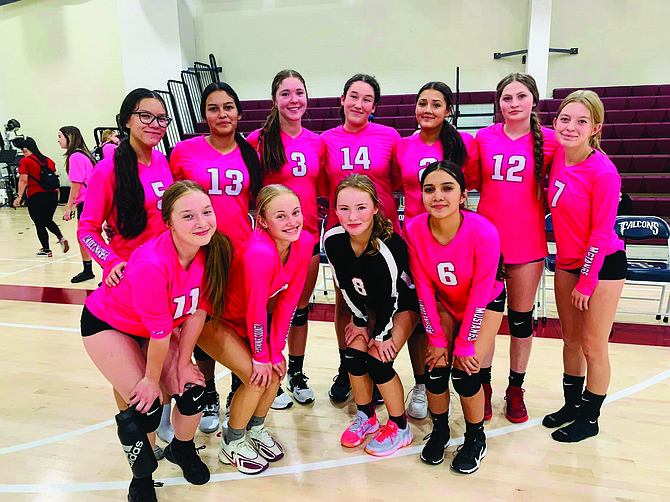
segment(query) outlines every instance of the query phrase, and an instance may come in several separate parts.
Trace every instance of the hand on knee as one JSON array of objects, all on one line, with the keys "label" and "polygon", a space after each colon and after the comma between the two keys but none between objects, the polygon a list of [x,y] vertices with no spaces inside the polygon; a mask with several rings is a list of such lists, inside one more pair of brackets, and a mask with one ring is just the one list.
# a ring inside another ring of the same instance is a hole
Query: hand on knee
[{"label": "hand on knee", "polygon": [[434,395],[441,395],[448,391],[449,379],[451,368],[449,367],[434,367],[432,371],[429,371],[426,365],[425,372],[425,384],[427,392]]},{"label": "hand on knee", "polygon": [[481,388],[481,378],[479,372],[468,375],[464,370],[454,368],[452,372],[452,380],[455,391],[462,397],[468,398],[476,395]]},{"label": "hand on knee", "polygon": [[368,373],[372,381],[377,385],[382,385],[392,380],[397,375],[393,367],[393,361],[387,362],[386,363],[381,361],[376,357],[368,353]]},{"label": "hand on knee", "polygon": [[206,404],[206,398],[205,396],[206,390],[203,386],[194,385],[189,388],[180,396],[176,393],[173,397],[175,400],[179,413],[184,416],[192,416],[201,412],[204,408]]}]

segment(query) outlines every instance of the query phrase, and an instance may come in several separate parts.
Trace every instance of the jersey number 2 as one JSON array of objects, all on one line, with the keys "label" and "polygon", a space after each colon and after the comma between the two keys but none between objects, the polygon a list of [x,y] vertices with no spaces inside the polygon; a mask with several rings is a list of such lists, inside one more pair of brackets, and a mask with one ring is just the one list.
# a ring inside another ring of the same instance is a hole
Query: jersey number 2
[{"label": "jersey number 2", "polygon": [[442,262],[437,265],[438,276],[441,282],[445,285],[455,286],[459,283],[455,274],[454,275],[455,268],[452,262]]},{"label": "jersey number 2", "polygon": [[342,170],[350,170],[354,169],[355,165],[359,165],[363,167],[364,170],[369,170],[371,162],[370,163],[369,157],[368,146],[360,146],[355,156],[354,161],[354,165],[351,164],[350,149],[349,147],[345,147],[341,148],[343,155],[343,159]]},{"label": "jersey number 2", "polygon": [[199,288],[196,287],[191,290],[189,294],[191,298],[191,306],[189,310],[185,313],[184,311],[186,304],[186,295],[179,296],[173,299],[173,303],[176,303],[177,306],[175,310],[174,319],[178,319],[184,315],[190,315],[194,314],[198,306],[199,298]]},{"label": "jersey number 2", "polygon": [[227,169],[224,174],[227,179],[231,180],[231,184],[226,186],[222,192],[220,187],[219,172],[219,168],[211,168],[206,170],[211,174],[211,189],[208,191],[209,195],[223,195],[224,191],[228,196],[236,196],[241,193],[243,188],[244,176],[242,172],[236,169]]}]

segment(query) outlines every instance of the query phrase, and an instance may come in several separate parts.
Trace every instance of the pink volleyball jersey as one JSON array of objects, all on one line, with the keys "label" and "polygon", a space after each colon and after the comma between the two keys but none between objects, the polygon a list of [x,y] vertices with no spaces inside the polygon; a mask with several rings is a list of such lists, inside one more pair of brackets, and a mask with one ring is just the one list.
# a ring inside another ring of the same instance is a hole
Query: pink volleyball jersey
[{"label": "pink volleyball jersey", "polygon": [[[137,237],[130,239],[123,238],[118,230],[117,219],[117,211],[114,201],[116,186],[114,167],[114,156],[103,159],[92,172],[88,187],[85,206],[78,228],[78,239],[106,272],[120,262],[128,260],[135,249],[166,229],[161,213],[161,199],[164,192],[173,182],[168,162],[162,153],[153,149],[150,166],[138,162],[139,177],[145,194],[144,208],[147,212],[147,224],[145,230]],[[113,228],[114,233],[108,245],[102,237],[102,226],[104,221]]]},{"label": "pink volleyball jersey", "polygon": [[186,271],[180,263],[169,229],[135,249],[128,261],[121,283],[114,287],[105,286],[97,289],[86,299],[85,304],[92,314],[121,332],[146,338],[162,338],[169,335],[174,327],[178,326],[198,309],[206,310],[205,287],[204,279],[206,256],[205,250],[201,248]]},{"label": "pink volleyball jersey", "polygon": [[557,249],[557,267],[563,269],[573,269],[582,267],[576,289],[584,295],[591,295],[598,284],[598,275],[605,257],[624,248],[624,243],[617,235],[614,229],[621,187],[621,179],[616,167],[604,153],[597,151],[580,164],[566,167],[564,147],[558,147],[551,169],[548,197],[553,223]]},{"label": "pink volleyball jersey", "polygon": [[115,150],[119,146],[111,142],[108,143],[104,144],[102,148],[102,154],[103,158],[113,157]]},{"label": "pink volleyball jersey", "polygon": [[250,176],[239,147],[224,156],[208,143],[204,135],[178,142],[171,154],[170,166],[175,181],[190,180],[198,183],[206,190],[210,197],[214,211],[217,217],[217,229],[229,237],[237,250],[248,239],[252,231],[251,221],[249,216],[250,188]]},{"label": "pink volleyball jersey", "polygon": [[327,228],[334,226],[337,222],[334,197],[335,191],[339,182],[351,174],[357,173],[367,175],[375,185],[381,202],[383,206],[383,214],[393,223],[394,231],[400,233],[396,203],[392,195],[392,189],[401,187],[400,173],[392,172],[393,152],[396,144],[400,137],[396,130],[390,127],[375,123],[368,123],[366,127],[356,133],[349,133],[341,126],[325,131],[321,136],[326,143],[326,176],[328,181],[330,206]]},{"label": "pink volleyball jersey", "polygon": [[[443,159],[442,145],[439,140],[431,146],[426,144],[418,133],[411,136],[402,138],[397,142],[394,160],[400,169],[405,197],[405,204],[404,215],[405,221],[425,212],[422,197],[420,180],[426,167],[432,163]],[[467,151],[465,171],[469,170],[468,165],[472,164],[478,167],[478,152],[474,138],[466,132],[460,132]]]},{"label": "pink volleyball jersey", "polygon": [[[545,213],[543,201],[537,197],[537,183],[534,172],[533,135],[529,133],[515,140],[511,140],[504,131],[502,122],[481,130],[475,135],[479,151],[480,169],[469,169],[466,173],[468,187],[478,190],[481,195],[477,212],[488,218],[496,227],[500,236],[502,253],[505,263],[513,264],[526,263],[544,258],[548,253],[544,224]],[[553,130],[543,127],[544,143],[544,170],[550,165],[558,144]]]},{"label": "pink volleyball jersey", "polygon": [[75,152],[70,157],[68,161],[69,165],[69,169],[68,178],[71,183],[79,183],[81,184],[79,192],[74,202],[75,205],[84,201],[87,190],[87,186],[93,169],[93,164],[89,158],[84,154],[80,152]]},{"label": "pink volleyball jersey", "polygon": [[[290,324],[303,289],[315,241],[308,232],[303,231],[298,241],[292,243],[287,262],[283,265],[274,241],[265,230],[256,230],[235,257],[231,269],[223,321],[234,327],[238,334],[249,339],[254,360],[260,363],[268,363],[277,364],[283,360],[282,352],[285,346]],[[270,332],[267,337],[267,304],[269,299],[276,296]]]},{"label": "pink volleyball jersey", "polygon": [[404,236],[408,244],[411,271],[417,290],[420,310],[430,345],[437,347],[447,347],[447,340],[443,331],[437,306],[438,299],[461,325],[455,343],[454,356],[475,356],[474,343],[478,336],[486,306],[502,292],[504,284],[496,279],[500,255],[499,239],[496,229],[486,218],[469,211],[461,211],[463,221],[452,241],[445,246],[436,241],[428,225],[428,213],[421,214],[406,224]]},{"label": "pink volleyball jersey", "polygon": [[[295,139],[282,131],[281,136],[282,142],[284,146],[287,162],[278,173],[268,173],[263,176],[263,185],[276,184],[282,184],[292,189],[298,196],[300,200],[304,222],[304,230],[308,231],[318,242],[319,238],[317,196],[317,187],[322,165],[325,161],[325,145],[322,138],[317,134],[304,128]],[[246,139],[254,148],[258,148],[260,130],[255,130]]]}]

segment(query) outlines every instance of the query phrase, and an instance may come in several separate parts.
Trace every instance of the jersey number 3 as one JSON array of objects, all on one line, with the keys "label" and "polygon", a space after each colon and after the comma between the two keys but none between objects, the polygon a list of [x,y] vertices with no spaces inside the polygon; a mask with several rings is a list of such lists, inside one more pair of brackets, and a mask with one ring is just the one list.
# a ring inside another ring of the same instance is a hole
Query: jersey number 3
[{"label": "jersey number 3", "polygon": [[457,276],[454,274],[455,268],[452,262],[442,262],[437,265],[438,276],[440,280],[444,285],[454,286],[458,284]]},{"label": "jersey number 3", "polygon": [[227,179],[231,180],[231,184],[224,187],[223,191],[221,190],[219,176],[219,168],[211,168],[206,170],[211,174],[211,189],[208,191],[209,195],[223,195],[224,191],[228,196],[237,196],[242,192],[244,180],[244,174],[240,171],[236,169],[227,169],[224,174]]},{"label": "jersey number 3", "polygon": [[290,159],[298,164],[292,168],[292,174],[296,177],[302,177],[306,176],[307,172],[306,157],[300,152],[291,152]]},{"label": "jersey number 3", "polygon": [[191,289],[189,295],[191,299],[191,304],[190,309],[186,312],[184,312],[186,305],[186,295],[184,295],[174,298],[173,301],[176,305],[175,313],[173,319],[178,319],[184,315],[190,315],[194,314],[198,306],[199,300],[199,296],[200,292],[198,287]]}]

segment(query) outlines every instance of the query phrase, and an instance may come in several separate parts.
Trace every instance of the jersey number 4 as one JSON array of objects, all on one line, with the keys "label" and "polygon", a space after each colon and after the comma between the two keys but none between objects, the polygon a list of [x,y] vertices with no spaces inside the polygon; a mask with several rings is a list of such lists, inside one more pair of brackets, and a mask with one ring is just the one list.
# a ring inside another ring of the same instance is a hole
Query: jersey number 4
[{"label": "jersey number 4", "polygon": [[504,177],[502,173],[502,168],[504,156],[503,154],[493,155],[494,165],[493,173],[491,177],[493,180],[515,182],[523,182],[523,176],[517,175],[525,169],[526,165],[526,156],[516,155],[510,156],[508,160],[508,168]]},{"label": "jersey number 4", "polygon": [[191,304],[190,309],[186,312],[184,312],[186,305],[186,295],[184,295],[174,298],[173,301],[176,305],[175,313],[173,318],[178,319],[184,315],[189,315],[194,314],[198,306],[199,300],[199,296],[200,292],[198,286],[190,291],[189,295],[191,299]]},{"label": "jersey number 4", "polygon": [[211,168],[206,170],[211,174],[211,189],[208,191],[209,195],[223,195],[224,191],[228,196],[237,196],[242,192],[244,180],[244,174],[240,171],[236,169],[227,169],[224,174],[225,178],[231,180],[231,184],[224,187],[222,192],[220,185],[219,172],[219,168]]},{"label": "jersey number 4", "polygon": [[442,262],[437,265],[438,276],[441,283],[445,285],[454,286],[458,284],[457,278],[455,274],[455,268],[452,262]]},{"label": "jersey number 4", "polygon": [[343,159],[342,170],[352,170],[356,166],[362,166],[364,170],[369,170],[371,162],[370,163],[369,157],[368,146],[360,146],[355,156],[354,160],[354,164],[351,163],[350,148],[346,147],[341,148],[343,155]]}]

